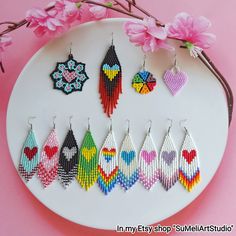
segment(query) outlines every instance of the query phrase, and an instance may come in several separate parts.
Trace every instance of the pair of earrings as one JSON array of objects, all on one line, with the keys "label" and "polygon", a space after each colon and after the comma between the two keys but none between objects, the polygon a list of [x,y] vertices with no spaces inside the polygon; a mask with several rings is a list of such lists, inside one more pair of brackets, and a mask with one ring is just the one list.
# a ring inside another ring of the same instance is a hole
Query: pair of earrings
[{"label": "pair of earrings", "polygon": [[59,151],[59,142],[57,138],[55,127],[55,123],[53,120],[53,128],[48,137],[42,149],[41,155],[40,155],[36,137],[33,129],[33,125],[30,121],[30,119],[34,119],[36,117],[31,117],[28,121],[30,128],[22,150],[20,161],[18,169],[22,177],[28,182],[34,175],[37,172],[40,179],[44,187],[46,187],[55,180],[58,171]]},{"label": "pair of earrings", "polygon": [[[163,78],[163,80],[169,90],[174,97],[179,91],[180,91],[187,81],[188,77],[186,73],[180,70],[177,64],[176,53],[175,55],[175,59],[174,66],[170,69],[165,71]],[[146,56],[145,54],[144,61],[141,71],[140,71],[136,74],[135,75],[132,81],[132,86],[136,91],[137,92],[141,94],[147,94],[153,91],[156,85],[156,80],[153,75],[153,74],[148,71],[145,68],[146,60]]]},{"label": "pair of earrings", "polygon": [[[178,153],[170,133],[172,126],[172,119],[171,124],[168,129],[166,134],[164,140],[160,153],[160,181],[165,189],[168,190],[179,180],[182,185],[190,192],[193,188],[200,180],[200,168],[199,161],[198,152],[191,136],[189,132],[185,126],[183,127],[185,131],[185,135],[184,140],[181,147],[180,153],[180,157],[178,159]],[[182,127],[182,120],[180,124]]]}]

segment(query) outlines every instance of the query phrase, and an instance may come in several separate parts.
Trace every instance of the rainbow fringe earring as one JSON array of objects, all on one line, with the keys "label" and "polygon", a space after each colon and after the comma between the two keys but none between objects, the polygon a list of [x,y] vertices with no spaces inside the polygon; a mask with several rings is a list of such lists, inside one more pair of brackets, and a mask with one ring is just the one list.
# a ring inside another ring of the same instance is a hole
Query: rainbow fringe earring
[{"label": "rainbow fringe earring", "polygon": [[171,121],[170,119],[171,123],[165,136],[163,144],[160,153],[160,159],[159,157],[160,163],[160,181],[167,192],[178,180],[179,174],[179,167],[178,154],[175,146],[173,141],[171,137],[170,131],[172,127],[172,119]]},{"label": "rainbow fringe earring", "polygon": [[113,114],[113,111],[116,107],[118,102],[119,96],[122,92],[122,71],[120,63],[115,50],[115,46],[113,44],[113,33],[112,35],[112,44],[108,50],[106,55],[102,63],[100,71],[99,90],[102,106],[103,104],[103,109],[105,114],[109,117]]},{"label": "rainbow fringe earring", "polygon": [[[180,159],[179,180],[182,185],[190,192],[200,181],[200,169],[198,152],[191,136],[188,131],[186,127],[184,125],[185,133],[185,137],[182,145]],[[180,124],[181,126],[181,121]]]},{"label": "rainbow fringe earring", "polygon": [[74,178],[76,178],[78,172],[77,167],[78,169],[78,157],[79,149],[72,129],[72,125],[71,121],[72,117],[70,117],[70,128],[67,134],[63,144],[61,148],[59,159],[58,175],[59,179],[59,180],[62,184],[64,188],[67,188]]},{"label": "rainbow fringe earring", "polygon": [[56,132],[55,121],[56,117],[54,117],[53,120],[53,128],[48,137],[43,147],[43,148],[38,169],[38,176],[42,183],[45,189],[48,185],[49,185],[56,179],[58,172],[59,152],[59,143]]},{"label": "rainbow fringe earring", "polygon": [[128,129],[127,134],[126,134],[121,147],[119,158],[119,168],[118,179],[120,184],[124,189],[125,191],[131,188],[137,181],[139,177],[138,172],[138,166],[137,153],[133,142],[130,133],[130,122],[128,119]]},{"label": "rainbow fringe earring", "polygon": [[177,65],[177,57],[175,53],[175,60],[174,65],[171,69],[167,70],[166,71],[163,77],[164,82],[171,93],[174,96],[181,90],[188,80],[188,77],[186,73],[180,70],[178,66]]},{"label": "rainbow fringe earring", "polygon": [[25,180],[27,182],[32,178],[37,171],[39,163],[39,150],[35,135],[33,130],[33,126],[30,120],[35,118],[37,117],[29,117],[28,124],[30,125],[30,129],[28,133],[27,137],[24,143],[22,150],[20,161],[18,169],[20,174]]},{"label": "rainbow fringe earring", "polygon": [[87,190],[94,185],[97,180],[98,176],[98,155],[97,148],[91,133],[89,119],[88,120],[88,129],[84,137],[80,150],[79,162],[78,167],[78,174],[77,179],[81,186],[86,190]]},{"label": "rainbow fringe earring", "polygon": [[153,75],[148,71],[145,69],[146,61],[146,56],[145,54],[143,65],[141,71],[140,71],[136,74],[135,75],[132,81],[132,86],[136,91],[137,92],[141,94],[147,94],[153,91],[156,85],[156,80]]},{"label": "rainbow fringe earring", "polygon": [[111,122],[110,129],[103,145],[100,151],[99,157],[98,174],[98,184],[103,193],[107,195],[115,186],[117,182],[118,174],[118,162],[117,147],[114,135],[112,128],[112,120]]},{"label": "rainbow fringe earring", "polygon": [[145,139],[139,155],[139,179],[140,181],[144,186],[147,190],[150,190],[158,180],[159,176],[158,157],[157,151],[151,135],[151,131],[152,121],[150,121],[150,126]]}]

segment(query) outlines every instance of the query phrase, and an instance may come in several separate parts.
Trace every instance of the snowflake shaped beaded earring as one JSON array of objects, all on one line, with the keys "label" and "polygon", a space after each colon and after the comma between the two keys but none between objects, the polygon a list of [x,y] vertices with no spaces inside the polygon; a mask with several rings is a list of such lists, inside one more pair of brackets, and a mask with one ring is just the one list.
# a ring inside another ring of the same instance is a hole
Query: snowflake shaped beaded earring
[{"label": "snowflake shaped beaded earring", "polygon": [[78,91],[82,91],[84,83],[89,79],[85,70],[85,63],[79,62],[78,62],[74,59],[72,54],[71,47],[70,48],[70,52],[68,58],[69,59],[64,62],[57,62],[56,68],[54,70],[50,75],[54,85],[54,89],[60,90],[66,94],[67,95],[73,92]]}]

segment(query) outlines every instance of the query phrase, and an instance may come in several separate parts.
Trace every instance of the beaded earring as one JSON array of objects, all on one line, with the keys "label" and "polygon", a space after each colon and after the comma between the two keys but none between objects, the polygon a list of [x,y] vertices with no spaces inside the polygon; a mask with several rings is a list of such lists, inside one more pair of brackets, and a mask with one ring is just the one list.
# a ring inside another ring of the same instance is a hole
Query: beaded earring
[{"label": "beaded earring", "polygon": [[33,128],[33,124],[29,121],[32,119],[37,118],[35,117],[30,117],[28,121],[29,126],[30,124],[30,129],[28,133],[27,137],[24,143],[22,150],[20,161],[18,169],[20,174],[25,180],[27,182],[32,178],[37,171],[39,162],[39,149],[36,138],[34,132]]},{"label": "beaded earring", "polygon": [[100,71],[99,90],[102,106],[103,104],[103,109],[105,114],[109,117],[113,114],[113,112],[117,105],[119,97],[122,92],[122,70],[121,65],[117,56],[113,42],[113,33],[112,35],[112,44],[108,50],[106,55],[102,63]]},{"label": "beaded earring", "polygon": [[154,143],[151,134],[151,129],[152,123],[150,120],[150,126],[145,139],[139,155],[139,179],[140,181],[144,186],[147,190],[150,190],[158,180],[159,176],[158,156],[155,144]]},{"label": "beaded earring", "polygon": [[[186,127],[184,126],[185,133],[185,137],[182,145],[180,157],[179,178],[180,183],[190,192],[200,181],[200,170],[199,157],[198,152],[191,136]],[[181,122],[184,122],[182,120],[180,123],[181,126]]]},{"label": "beaded earring", "polygon": [[85,68],[86,65],[82,62],[78,62],[74,59],[70,47],[70,52],[68,58],[68,60],[64,62],[57,62],[56,68],[54,70],[50,75],[54,85],[54,89],[60,90],[66,94],[67,95],[75,91],[82,91],[83,86],[84,84],[89,78],[86,73]]},{"label": "beaded earring", "polygon": [[72,125],[71,121],[72,117],[70,117],[70,127],[63,144],[60,151],[59,161],[58,172],[58,176],[59,180],[65,189],[69,186],[69,185],[77,175],[78,171],[78,157],[79,149],[72,129]]},{"label": "beaded earring", "polygon": [[140,71],[136,74],[135,75],[132,81],[132,86],[136,91],[137,92],[141,94],[147,94],[153,91],[156,85],[156,80],[152,74],[145,69],[146,61],[146,56],[145,54],[143,65],[141,71]]},{"label": "beaded earring", "polygon": [[137,181],[139,177],[138,172],[138,166],[137,153],[132,139],[130,133],[130,122],[128,119],[128,130],[122,143],[122,144],[119,157],[119,167],[118,180],[120,184],[124,189],[125,191],[131,188]]},{"label": "beaded earring", "polygon": [[38,176],[42,183],[45,189],[48,185],[49,185],[56,179],[58,172],[59,152],[59,142],[57,137],[55,123],[55,118],[57,117],[54,117],[53,122],[53,128],[48,137],[42,149],[40,161],[38,169]]},{"label": "beaded earring", "polygon": [[162,147],[161,148],[159,162],[160,160],[160,181],[167,192],[178,180],[179,174],[179,167],[178,154],[174,143],[171,136],[170,131],[172,127],[172,119],[171,121],[170,119],[171,123],[165,136]]},{"label": "beaded earring", "polygon": [[98,176],[98,155],[97,148],[91,133],[90,128],[90,123],[88,118],[88,128],[84,137],[80,150],[79,160],[78,169],[78,174],[77,179],[81,186],[86,190],[87,190],[94,185],[97,180]]},{"label": "beaded earring", "polygon": [[174,65],[171,69],[167,70],[166,71],[163,77],[164,82],[171,93],[174,96],[181,90],[186,83],[188,79],[188,77],[186,73],[180,70],[180,69],[177,65],[177,57],[175,53],[175,60]]},{"label": "beaded earring", "polygon": [[98,184],[103,193],[107,195],[115,186],[117,182],[118,172],[118,156],[117,147],[112,127],[112,120],[111,122],[110,129],[102,147],[100,151],[99,157],[98,174]]}]

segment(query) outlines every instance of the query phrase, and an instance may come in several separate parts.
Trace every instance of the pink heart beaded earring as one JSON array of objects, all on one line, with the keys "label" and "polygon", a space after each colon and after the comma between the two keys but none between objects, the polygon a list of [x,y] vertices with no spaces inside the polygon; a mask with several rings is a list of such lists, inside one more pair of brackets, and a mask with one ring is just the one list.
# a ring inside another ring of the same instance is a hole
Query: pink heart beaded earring
[{"label": "pink heart beaded earring", "polygon": [[188,77],[186,73],[180,70],[180,69],[177,65],[177,57],[175,53],[174,66],[170,69],[166,70],[163,77],[164,82],[171,93],[174,96],[181,90],[186,83],[188,79]]}]

